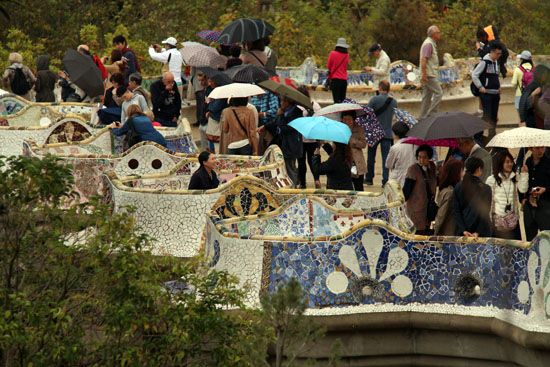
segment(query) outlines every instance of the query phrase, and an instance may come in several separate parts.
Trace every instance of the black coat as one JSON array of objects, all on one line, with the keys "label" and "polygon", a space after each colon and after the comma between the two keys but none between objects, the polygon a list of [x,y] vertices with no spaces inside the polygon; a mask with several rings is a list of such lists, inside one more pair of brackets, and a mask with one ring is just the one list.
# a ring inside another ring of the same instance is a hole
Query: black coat
[{"label": "black coat", "polygon": [[492,234],[492,228],[490,216],[492,197],[492,192],[491,187],[481,182],[478,177],[473,176],[472,179],[475,189],[471,191],[476,192],[471,198],[467,198],[463,186],[463,182],[459,182],[455,187],[453,193],[453,202],[452,206],[453,214],[456,226],[456,236],[463,236],[463,232],[467,231],[471,233],[478,233],[480,237],[490,237]]},{"label": "black coat", "polygon": [[519,104],[518,110],[521,121],[525,122],[526,127],[536,128],[536,123],[535,110],[530,100],[529,100],[531,95],[540,85],[537,81],[533,80],[525,89],[522,93]]},{"label": "black coat", "polygon": [[167,121],[171,121],[180,116],[181,106],[181,97],[175,83],[174,84],[172,91],[167,91],[161,79],[151,84],[150,90],[151,94],[151,100],[153,107],[153,112],[156,119]]},{"label": "black coat", "polygon": [[205,190],[214,189],[218,187],[219,181],[215,172],[211,170],[211,177],[208,173],[205,167],[201,165],[201,167],[194,172],[191,178],[188,188],[190,190]]},{"label": "black coat", "polygon": [[55,85],[58,79],[57,75],[49,69],[49,57],[45,55],[40,55],[37,60],[37,71],[35,87],[36,95],[36,102],[55,102],[55,98],[54,91]]},{"label": "black coat", "polygon": [[321,159],[320,155],[313,155],[312,160],[312,173],[319,175],[327,175],[327,189],[342,190],[354,190],[354,188],[351,176],[351,167],[345,162],[338,161],[332,156],[326,161],[321,163]]},{"label": "black coat", "polygon": [[279,115],[272,121],[263,126],[274,136],[275,140],[281,149],[285,159],[297,159],[302,157],[303,153],[302,135],[295,129],[287,125],[295,119],[303,116],[303,112],[296,105],[287,116],[283,115]]}]

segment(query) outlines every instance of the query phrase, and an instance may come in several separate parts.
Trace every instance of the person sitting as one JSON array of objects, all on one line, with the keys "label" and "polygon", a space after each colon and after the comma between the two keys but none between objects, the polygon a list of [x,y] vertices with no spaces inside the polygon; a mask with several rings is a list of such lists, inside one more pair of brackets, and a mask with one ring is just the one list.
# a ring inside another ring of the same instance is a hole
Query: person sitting
[{"label": "person sitting", "polygon": [[313,172],[318,175],[327,175],[327,189],[340,190],[354,190],[351,174],[351,154],[347,145],[340,143],[335,143],[335,148],[329,158],[326,162],[321,163],[320,148],[317,148],[314,153],[312,160]]},{"label": "person sitting", "polygon": [[471,156],[465,162],[465,173],[462,181],[455,186],[453,193],[454,198],[453,203],[453,215],[456,226],[455,231],[455,235],[459,236],[474,237],[489,237],[492,235],[490,215],[492,195],[491,188],[480,180],[483,174],[484,167],[484,163],[482,159]]},{"label": "person sitting", "polygon": [[188,188],[190,190],[207,190],[214,189],[218,187],[220,183],[214,170],[216,163],[215,157],[214,153],[204,151],[199,154],[198,159],[200,166],[193,174],[190,180]]},{"label": "person sitting", "polygon": [[153,126],[151,121],[143,112],[139,105],[133,104],[128,107],[126,113],[128,118],[122,126],[118,123],[114,123],[111,125],[113,134],[116,136],[121,136],[125,135],[127,138],[129,148],[130,147],[142,141],[151,141],[163,146],[163,147],[167,147],[167,143],[165,139]]},{"label": "person sitting", "polygon": [[144,97],[139,94],[135,94],[131,91],[124,85],[117,88],[116,92],[116,96],[123,99],[121,110],[121,117],[120,121],[123,123],[127,120],[126,111],[130,105],[136,105],[140,106],[141,111],[148,113],[148,107]]},{"label": "person sitting", "polygon": [[455,236],[455,225],[452,207],[454,187],[460,182],[462,174],[463,166],[462,160],[449,159],[442,167],[440,183],[439,184],[439,192],[436,201],[438,209],[434,225],[434,234],[437,236]]},{"label": "person sitting", "polygon": [[433,156],[433,149],[427,145],[420,145],[416,151],[416,155],[417,162],[409,167],[403,188],[403,192],[406,202],[406,211],[408,216],[415,225],[417,234],[430,235],[430,227],[431,221],[435,219],[436,213],[435,202],[436,180],[436,170],[435,165],[431,160]]},{"label": "person sitting", "polygon": [[128,89],[130,90],[135,94],[139,94],[143,96],[144,97],[146,101],[148,106],[151,107],[151,105],[150,94],[141,86],[142,82],[142,77],[140,73],[136,72],[137,73],[133,73],[129,76]]},{"label": "person sitting", "polygon": [[103,107],[97,111],[97,114],[101,125],[108,125],[116,121],[121,121],[121,106],[123,102],[122,98],[116,96],[117,89],[124,86],[124,77],[122,73],[116,73],[111,75],[110,80],[112,86],[105,91],[103,103]]},{"label": "person sitting", "polygon": [[153,83],[150,88],[153,108],[153,112],[155,120],[164,126],[171,127],[176,127],[181,111],[181,97],[175,83],[173,74],[170,72],[164,72],[162,78]]},{"label": "person sitting", "polygon": [[240,155],[258,155],[258,149],[257,121],[253,110],[247,107],[248,102],[248,98],[231,98],[229,107],[223,110],[221,120],[223,124],[220,139],[220,153]]}]

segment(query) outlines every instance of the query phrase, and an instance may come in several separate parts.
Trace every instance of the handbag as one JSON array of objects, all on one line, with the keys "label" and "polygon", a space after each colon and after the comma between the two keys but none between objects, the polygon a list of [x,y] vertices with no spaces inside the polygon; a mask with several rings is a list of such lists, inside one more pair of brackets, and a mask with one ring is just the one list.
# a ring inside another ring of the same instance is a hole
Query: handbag
[{"label": "handbag", "polygon": [[[515,211],[510,210],[503,215],[497,215],[494,211],[494,200],[492,200],[492,206],[491,210],[493,222],[493,224],[496,230],[505,232],[513,230],[518,226],[519,218]],[[514,183],[513,191],[514,189],[513,199],[513,203],[516,204],[517,202],[517,190]],[[493,193],[495,192],[496,186],[496,180],[493,186]]]}]

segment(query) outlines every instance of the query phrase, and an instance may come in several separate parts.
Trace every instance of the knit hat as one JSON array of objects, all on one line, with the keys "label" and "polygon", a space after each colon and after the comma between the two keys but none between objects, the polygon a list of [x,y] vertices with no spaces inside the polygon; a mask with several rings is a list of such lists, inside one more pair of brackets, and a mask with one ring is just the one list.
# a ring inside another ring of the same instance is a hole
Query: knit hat
[{"label": "knit hat", "polygon": [[338,38],[336,45],[336,47],[349,48],[349,46],[346,42],[346,39],[344,38]]}]

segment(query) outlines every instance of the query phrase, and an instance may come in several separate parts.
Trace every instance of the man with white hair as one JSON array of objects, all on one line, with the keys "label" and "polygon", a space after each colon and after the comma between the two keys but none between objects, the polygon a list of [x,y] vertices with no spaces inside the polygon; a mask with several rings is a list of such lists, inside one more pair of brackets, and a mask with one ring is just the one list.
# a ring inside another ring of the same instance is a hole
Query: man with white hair
[{"label": "man with white hair", "polygon": [[10,65],[4,72],[2,80],[3,87],[7,90],[28,100],[32,100],[31,90],[35,83],[36,79],[31,70],[27,66],[23,65],[23,58],[21,54],[13,52],[9,54],[8,61]]},{"label": "man with white hair", "polygon": [[423,91],[420,118],[423,119],[436,112],[441,101],[443,93],[438,78],[438,72],[439,62],[437,50],[437,43],[441,38],[441,31],[437,26],[433,25],[428,28],[427,37],[421,46],[420,55],[421,81],[423,87]]},{"label": "man with white hair", "polygon": [[149,46],[149,55],[154,60],[164,63],[168,68],[164,71],[169,71],[173,74],[175,83],[180,94],[180,96],[183,95],[183,84],[181,76],[181,73],[183,61],[181,54],[177,49],[177,40],[173,37],[169,37],[162,42],[164,48],[156,44]]}]

